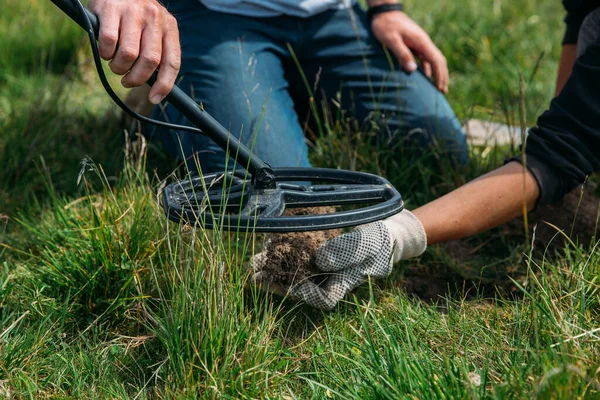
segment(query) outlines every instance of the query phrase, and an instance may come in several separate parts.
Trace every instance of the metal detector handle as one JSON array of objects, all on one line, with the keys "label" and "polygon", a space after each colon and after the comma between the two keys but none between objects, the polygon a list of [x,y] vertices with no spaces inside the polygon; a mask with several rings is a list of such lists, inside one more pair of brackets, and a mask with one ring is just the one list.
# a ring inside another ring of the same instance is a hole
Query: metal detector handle
[{"label": "metal detector handle", "polygon": [[[181,89],[175,85],[165,99],[223,149],[227,151],[260,183],[270,187],[270,181],[274,179],[271,168],[267,164],[251,153],[250,149],[241,143],[234,137],[217,121],[205,111]],[[87,30],[87,24],[80,14],[79,9],[72,3],[79,0],[50,0],[81,27]],[[84,6],[84,10],[90,20],[96,39],[99,34],[99,22],[97,16]],[[147,83],[151,86],[156,82],[157,76],[156,70]]]}]

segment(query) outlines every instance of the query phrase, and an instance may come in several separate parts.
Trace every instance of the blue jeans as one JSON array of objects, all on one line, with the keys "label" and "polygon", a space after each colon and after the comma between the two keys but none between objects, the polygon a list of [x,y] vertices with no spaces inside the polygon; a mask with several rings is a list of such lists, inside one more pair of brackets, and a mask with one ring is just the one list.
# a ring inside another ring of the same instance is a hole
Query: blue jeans
[{"label": "blue jeans", "polygon": [[[189,94],[236,137],[253,149],[253,153],[274,167],[310,167],[302,124],[309,112],[309,92],[290,52],[291,48],[309,82],[311,91],[316,81],[315,99],[318,105],[321,96],[341,102],[341,108],[358,121],[366,121],[374,115],[385,114],[387,127],[383,132],[401,137],[417,135],[424,151],[432,141],[439,142],[456,163],[465,164],[468,160],[466,139],[459,122],[444,97],[421,72],[407,74],[397,67],[371,33],[365,12],[358,7],[348,10],[331,10],[309,18],[286,17],[251,18],[210,11],[197,0],[172,0],[166,4],[179,23],[182,51],[182,65],[178,86]],[[192,170],[196,169],[192,155],[197,155],[203,173],[220,172],[233,166],[233,160],[227,160],[224,151],[207,137],[191,133],[162,131],[161,135],[168,149],[187,161]],[[171,106],[155,108],[154,117],[178,124],[191,124]]]}]

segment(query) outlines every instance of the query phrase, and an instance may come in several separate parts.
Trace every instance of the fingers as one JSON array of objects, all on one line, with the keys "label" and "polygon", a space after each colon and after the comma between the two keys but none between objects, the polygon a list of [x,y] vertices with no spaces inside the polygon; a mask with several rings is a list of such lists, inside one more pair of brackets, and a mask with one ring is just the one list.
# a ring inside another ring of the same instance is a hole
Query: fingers
[{"label": "fingers", "polygon": [[106,60],[110,60],[114,57],[116,50],[119,37],[119,29],[120,17],[114,8],[109,7],[102,13],[98,13],[100,26],[98,41],[98,49],[101,57]]},{"label": "fingers", "polygon": [[266,251],[265,251],[257,253],[253,257],[251,263],[252,268],[256,271],[261,271],[264,267],[266,264],[268,260]]},{"label": "fingers", "polygon": [[[262,292],[278,295],[284,297],[290,296],[292,300],[302,301],[312,307],[324,310],[332,310],[336,305],[346,294],[349,290],[350,285],[344,282],[343,274],[329,277],[325,287],[321,287],[309,279],[304,279],[291,287],[285,287],[269,278],[261,269],[265,265],[267,256],[266,252],[262,252],[255,255],[252,260],[252,265],[255,271],[249,278],[249,283],[259,288]],[[332,279],[332,284],[328,281]]]},{"label": "fingers", "polygon": [[402,68],[406,71],[410,73],[416,71],[417,67],[414,56],[411,51],[406,45],[402,39],[402,37],[398,35],[394,39],[389,41],[386,45],[399,61]]},{"label": "fingers", "polygon": [[142,25],[136,20],[122,16],[120,23],[120,34],[118,48],[113,59],[109,62],[109,66],[112,72],[119,75],[124,75],[130,70],[140,54],[140,50],[142,31]]},{"label": "fingers", "polygon": [[326,290],[309,280],[306,280],[290,289],[290,295],[312,307],[326,311],[332,310],[343,297],[347,293],[344,291],[339,291],[333,292]]},{"label": "fingers", "polygon": [[284,297],[287,295],[288,291],[285,287],[269,278],[269,277],[263,270],[268,261],[268,256],[266,251],[258,253],[253,256],[250,264],[253,272],[249,278],[249,284],[259,288],[262,292],[274,294]]},{"label": "fingers", "polygon": [[329,276],[325,284],[319,286],[308,279],[301,282],[290,289],[290,295],[304,302],[308,305],[315,308],[327,311],[332,310],[344,297],[358,286],[364,281],[365,277],[360,268],[356,267]]},{"label": "fingers", "polygon": [[371,28],[374,34],[380,42],[393,52],[403,69],[409,73],[414,72],[417,68],[412,52],[418,54],[423,66],[424,72],[428,75],[432,76],[437,88],[442,92],[446,93],[448,89],[448,71],[445,57],[432,41],[428,34],[405,14],[399,11],[378,14],[372,19]]},{"label": "fingers", "polygon": [[424,59],[424,57],[420,54],[418,54],[417,57],[421,62],[421,66],[422,64],[423,71],[426,76],[431,79],[432,77],[432,68],[430,63]]},{"label": "fingers", "polygon": [[446,94],[448,91],[448,86],[449,78],[448,69],[445,57],[443,55],[438,49],[437,54],[434,61],[431,62],[431,66],[433,71],[433,78],[438,90]]},{"label": "fingers", "polygon": [[150,92],[149,97],[152,103],[157,104],[168,94],[174,85],[181,66],[181,55],[178,30],[176,22],[173,17],[173,29],[167,32],[163,39],[162,48],[162,56],[157,79]]},{"label": "fingers", "polygon": [[174,17],[162,6],[154,0],[90,0],[88,6],[98,17],[100,22],[99,43],[99,51],[102,58],[108,60],[111,71],[119,75],[124,75],[121,82],[125,87],[129,88],[144,85],[154,72],[159,69],[156,83],[149,93],[150,101],[155,104],[159,103],[172,89],[179,71],[181,62],[181,56],[177,23]]},{"label": "fingers", "polygon": [[121,81],[123,86],[129,88],[142,85],[147,81],[160,64],[162,51],[162,39],[156,30],[146,28],[142,33],[141,45],[139,57],[135,60],[133,65],[127,74],[123,78]]},{"label": "fingers", "polygon": [[421,55],[421,59],[424,63],[428,63],[430,66],[432,76],[437,88],[444,93],[447,93],[448,89],[448,69],[446,59],[440,50],[435,45],[427,35],[427,38],[422,40],[418,45],[418,51]]}]

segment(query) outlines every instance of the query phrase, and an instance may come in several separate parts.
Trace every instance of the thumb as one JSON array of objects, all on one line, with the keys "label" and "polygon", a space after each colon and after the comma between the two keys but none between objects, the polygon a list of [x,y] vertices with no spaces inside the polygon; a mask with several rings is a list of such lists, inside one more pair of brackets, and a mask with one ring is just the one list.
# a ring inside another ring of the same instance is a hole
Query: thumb
[{"label": "thumb", "polygon": [[387,46],[398,59],[402,68],[407,72],[411,73],[417,70],[417,65],[414,57],[411,51],[406,45],[400,36],[398,36],[387,45]]}]

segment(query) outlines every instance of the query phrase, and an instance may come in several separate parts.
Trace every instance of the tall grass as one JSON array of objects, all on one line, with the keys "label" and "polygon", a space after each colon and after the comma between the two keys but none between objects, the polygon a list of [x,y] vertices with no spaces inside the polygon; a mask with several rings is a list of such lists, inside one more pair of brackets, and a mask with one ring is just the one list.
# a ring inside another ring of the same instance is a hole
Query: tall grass
[{"label": "tall grass", "polygon": [[[598,281],[598,254],[588,255],[575,269],[579,271],[575,279],[568,264],[536,266],[532,261],[528,269],[530,280],[523,299],[509,300],[496,297],[485,302],[465,302],[458,299],[445,300],[447,313],[440,313],[431,307],[415,304],[400,292],[394,293],[394,299],[378,307],[368,304],[356,304],[356,324],[350,327],[352,333],[331,338],[327,349],[328,356],[315,363],[315,369],[323,371],[319,378],[328,380],[342,398],[402,398],[408,395],[423,398],[595,398],[600,388],[598,379],[597,296],[598,285],[586,289],[584,281]],[[345,370],[344,374],[326,374],[332,370]]]}]

